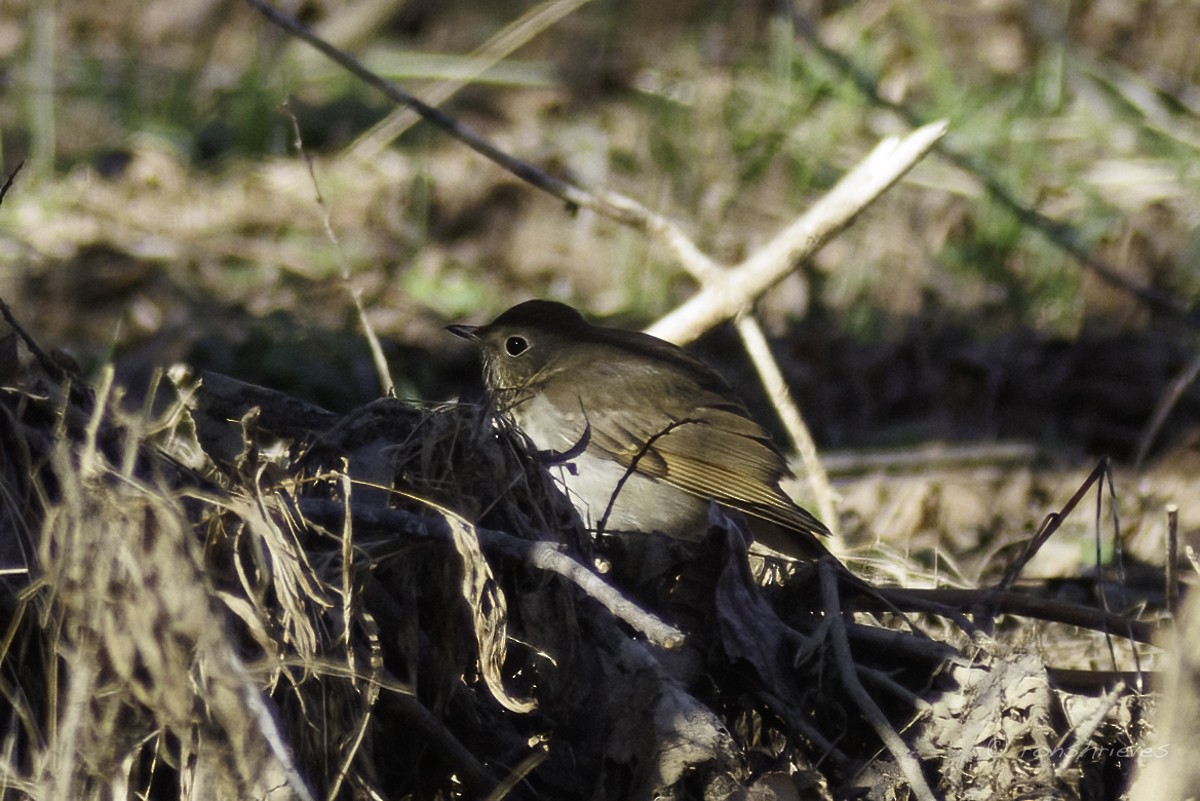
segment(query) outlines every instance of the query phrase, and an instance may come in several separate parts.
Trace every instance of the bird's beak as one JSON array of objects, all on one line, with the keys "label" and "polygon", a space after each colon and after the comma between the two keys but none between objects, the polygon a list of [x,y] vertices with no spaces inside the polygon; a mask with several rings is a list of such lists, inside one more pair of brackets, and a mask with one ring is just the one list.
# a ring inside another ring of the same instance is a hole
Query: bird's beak
[{"label": "bird's beak", "polygon": [[473,342],[479,342],[481,326],[474,326],[457,324],[453,324],[445,327],[447,331],[455,335]]}]

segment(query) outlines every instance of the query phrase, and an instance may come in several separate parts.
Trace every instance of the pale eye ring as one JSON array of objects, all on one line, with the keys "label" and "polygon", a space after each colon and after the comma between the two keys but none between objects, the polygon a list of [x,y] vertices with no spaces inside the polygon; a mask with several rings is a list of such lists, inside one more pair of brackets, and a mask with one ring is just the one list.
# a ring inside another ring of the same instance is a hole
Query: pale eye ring
[{"label": "pale eye ring", "polygon": [[511,357],[518,357],[529,349],[529,342],[523,337],[515,335],[506,338],[504,344],[504,351]]}]

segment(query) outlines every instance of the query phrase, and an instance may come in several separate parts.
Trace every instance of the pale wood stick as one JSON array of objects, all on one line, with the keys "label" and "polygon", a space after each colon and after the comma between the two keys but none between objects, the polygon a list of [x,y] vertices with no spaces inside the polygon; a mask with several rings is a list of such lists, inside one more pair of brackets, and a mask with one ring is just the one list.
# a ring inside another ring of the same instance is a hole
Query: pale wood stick
[{"label": "pale wood stick", "polygon": [[736,267],[722,274],[715,274],[696,295],[647,329],[648,333],[678,344],[690,342],[717,324],[733,318],[747,308],[770,287],[782,280],[798,263],[811,256],[834,234],[846,226],[865,208],[916,164],[944,134],[947,128],[947,121],[939,121],[922,127],[904,137],[890,137],[880,142],[869,156],[841,179],[834,188],[770,242]]},{"label": "pale wood stick", "polygon": [[836,538],[839,534],[840,527],[836,508],[836,496],[817,453],[816,446],[780,369],[770,350],[765,335],[753,315],[746,314],[736,318],[736,327],[775,408],[777,413],[787,432],[792,446],[800,457],[805,469],[805,475],[814,493],[817,515]]}]

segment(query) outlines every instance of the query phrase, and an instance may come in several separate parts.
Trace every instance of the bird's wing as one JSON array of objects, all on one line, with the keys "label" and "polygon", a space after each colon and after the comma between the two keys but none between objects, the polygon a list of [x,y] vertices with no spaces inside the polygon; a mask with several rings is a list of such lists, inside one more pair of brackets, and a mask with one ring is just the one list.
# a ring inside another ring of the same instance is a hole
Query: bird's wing
[{"label": "bird's wing", "polygon": [[635,413],[628,403],[601,404],[589,412],[592,451],[700,497],[705,498],[795,531],[824,535],[829,532],[824,525],[784,494],[778,484],[786,473],[786,464],[764,430],[747,416],[742,407],[714,392],[691,390],[685,402],[660,386],[660,393],[642,395],[647,399],[658,396],[662,403],[639,405]]}]

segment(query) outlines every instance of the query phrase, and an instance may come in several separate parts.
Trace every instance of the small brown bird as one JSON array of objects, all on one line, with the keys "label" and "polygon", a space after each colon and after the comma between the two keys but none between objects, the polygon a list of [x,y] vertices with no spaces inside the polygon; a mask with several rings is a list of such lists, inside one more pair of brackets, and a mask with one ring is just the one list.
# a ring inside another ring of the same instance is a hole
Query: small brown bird
[{"label": "small brown bird", "polygon": [[588,527],[597,532],[658,532],[681,539],[696,540],[707,531],[709,501],[746,514],[757,544],[789,558],[814,559],[828,553],[816,535],[829,534],[825,526],[781,491],[779,482],[789,472],[781,454],[715,371],[683,349],[647,334],[591,325],[574,308],[555,302],[535,300],[516,305],[487,326],[450,325],[448,330],[477,344],[482,352],[484,381],[494,411],[509,420],[547,460],[552,473]]}]

